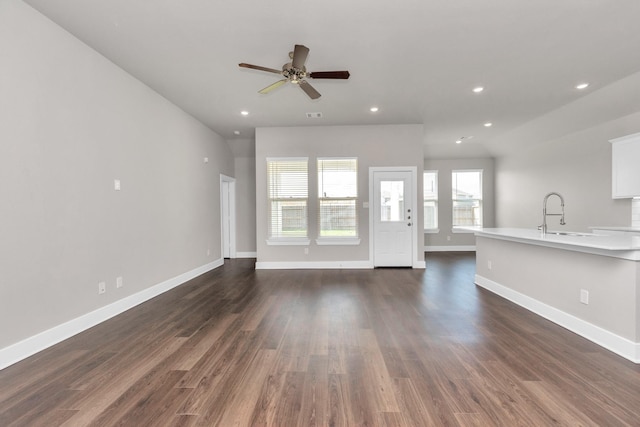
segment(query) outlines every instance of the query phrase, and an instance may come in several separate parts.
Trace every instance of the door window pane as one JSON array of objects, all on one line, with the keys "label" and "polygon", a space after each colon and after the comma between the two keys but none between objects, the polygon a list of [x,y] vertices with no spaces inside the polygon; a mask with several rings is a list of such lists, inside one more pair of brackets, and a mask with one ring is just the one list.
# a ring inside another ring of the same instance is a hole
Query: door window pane
[{"label": "door window pane", "polygon": [[380,220],[383,222],[400,221],[404,221],[405,217],[404,206],[404,181],[386,181],[384,180],[380,182],[380,195],[381,211]]}]

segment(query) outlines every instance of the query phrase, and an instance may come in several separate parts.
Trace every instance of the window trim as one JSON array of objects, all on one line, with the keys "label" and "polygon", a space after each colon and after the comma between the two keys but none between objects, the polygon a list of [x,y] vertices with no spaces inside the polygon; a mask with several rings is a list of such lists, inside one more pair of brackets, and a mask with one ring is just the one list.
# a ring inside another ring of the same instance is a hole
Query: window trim
[{"label": "window trim", "polygon": [[[315,240],[317,245],[359,245],[361,240],[359,230],[359,218],[358,207],[359,203],[358,186],[358,182],[359,160],[357,156],[349,156],[331,157],[325,156],[316,158],[317,193],[316,197],[317,203],[317,237]],[[328,198],[322,197],[322,193],[320,189],[321,182],[320,177],[321,171],[320,162],[324,160],[351,160],[355,161],[355,197]],[[323,201],[331,201],[333,200],[354,201],[355,223],[355,236],[335,237],[337,236],[321,236],[322,229],[321,206]]]},{"label": "window trim", "polygon": [[315,241],[317,245],[322,246],[328,246],[332,245],[339,246],[344,246],[351,245],[355,246],[361,244],[361,239],[358,237],[345,237],[341,238],[337,237],[318,237]]},{"label": "window trim", "polygon": [[[426,234],[435,234],[439,233],[439,205],[440,201],[439,194],[439,170],[436,169],[432,170],[423,170],[423,232]],[[426,216],[424,213],[424,205],[426,200],[430,201],[435,200],[436,226],[432,228],[425,228],[424,223]],[[426,173],[431,173],[435,174],[435,189],[436,199],[424,199],[424,177]]]},{"label": "window trim", "polygon": [[[267,232],[268,236],[266,240],[267,245],[297,245],[304,246],[310,244],[309,233],[309,157],[266,157],[266,167],[267,175],[266,179],[267,193]],[[285,199],[272,199],[271,194],[269,174],[269,163],[281,161],[295,162],[297,161],[306,162],[307,170],[307,198],[302,198],[288,199],[291,200],[304,200],[306,204],[307,215],[306,222],[306,235],[304,236],[291,237],[287,236],[275,236],[269,235],[273,232],[271,221],[272,221],[271,212],[273,201]]]},{"label": "window trim", "polygon": [[[480,168],[473,168],[469,169],[455,169],[451,170],[451,215],[452,233],[473,233],[472,228],[482,228],[484,225],[484,176],[484,169]],[[481,217],[481,221],[480,225],[453,225],[454,217],[453,218],[454,211],[453,206],[456,201],[461,200],[453,198],[453,173],[464,173],[467,172],[480,172],[480,192],[481,198],[468,199],[471,200],[479,200],[479,208]]]}]

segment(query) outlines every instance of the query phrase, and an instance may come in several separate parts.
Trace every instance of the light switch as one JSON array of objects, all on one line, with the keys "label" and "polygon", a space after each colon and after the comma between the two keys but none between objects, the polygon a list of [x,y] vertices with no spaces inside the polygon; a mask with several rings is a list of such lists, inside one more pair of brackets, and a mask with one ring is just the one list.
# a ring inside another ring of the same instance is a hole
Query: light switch
[{"label": "light switch", "polygon": [[580,292],[580,302],[583,304],[589,304],[589,294],[588,290],[581,289]]}]

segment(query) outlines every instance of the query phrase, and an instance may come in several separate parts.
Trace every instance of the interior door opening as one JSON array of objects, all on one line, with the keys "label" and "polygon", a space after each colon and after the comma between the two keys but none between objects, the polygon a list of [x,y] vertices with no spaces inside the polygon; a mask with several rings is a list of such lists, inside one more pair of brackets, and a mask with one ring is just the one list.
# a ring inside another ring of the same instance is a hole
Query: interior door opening
[{"label": "interior door opening", "polygon": [[235,209],[235,179],[227,176],[221,175],[220,188],[221,224],[221,235],[222,257],[225,259],[231,259],[236,258],[236,232]]}]

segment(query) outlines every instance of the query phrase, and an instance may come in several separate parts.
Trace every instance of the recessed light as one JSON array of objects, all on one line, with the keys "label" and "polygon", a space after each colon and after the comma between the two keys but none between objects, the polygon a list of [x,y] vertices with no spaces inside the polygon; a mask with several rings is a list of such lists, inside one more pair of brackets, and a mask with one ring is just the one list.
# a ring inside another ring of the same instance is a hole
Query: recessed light
[{"label": "recessed light", "polygon": [[484,89],[485,88],[478,86],[480,87],[475,87],[473,90],[474,93],[479,93],[483,91]]},{"label": "recessed light", "polygon": [[235,135],[240,135],[240,131],[236,130],[233,132]]},{"label": "recessed light", "polygon": [[492,125],[492,123],[490,122],[484,123],[484,126],[487,127],[491,127]]},{"label": "recessed light", "polygon": [[244,116],[248,116],[249,114],[249,112],[245,110],[242,110],[240,114]]},{"label": "recessed light", "polygon": [[459,139],[454,142],[457,144],[461,144],[462,143],[462,139]]},{"label": "recessed light", "polygon": [[586,88],[590,85],[587,83],[583,83],[576,85],[576,89],[577,89],[581,90]]},{"label": "recessed light", "polygon": [[373,107],[371,107],[370,110],[371,112],[375,112],[374,113],[379,111],[379,108],[375,106]]}]

